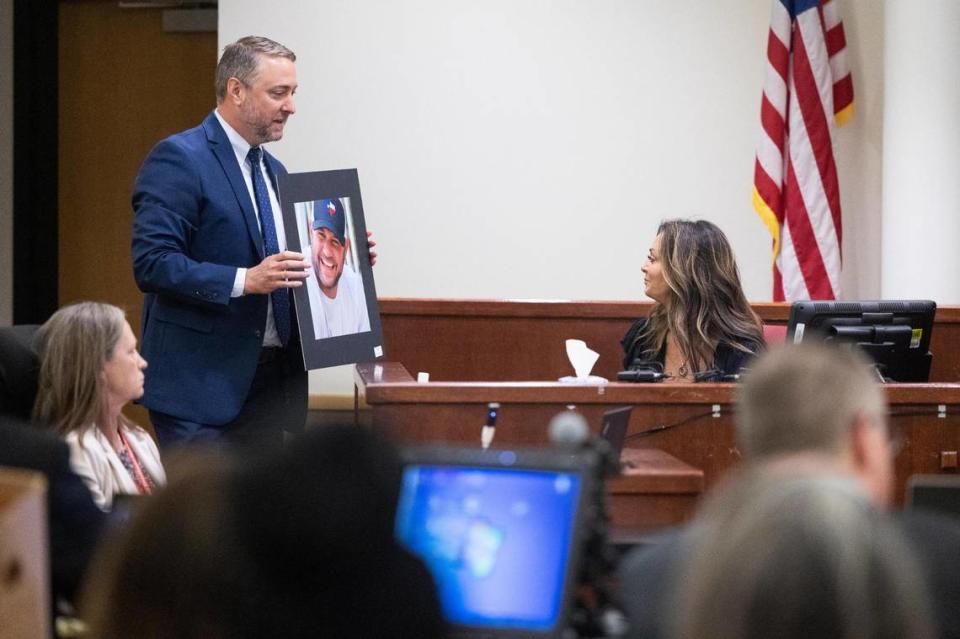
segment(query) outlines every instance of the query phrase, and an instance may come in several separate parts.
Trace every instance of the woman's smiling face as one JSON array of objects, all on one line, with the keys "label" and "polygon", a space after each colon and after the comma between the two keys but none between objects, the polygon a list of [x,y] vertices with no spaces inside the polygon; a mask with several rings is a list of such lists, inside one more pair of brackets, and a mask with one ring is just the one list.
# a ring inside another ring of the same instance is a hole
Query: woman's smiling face
[{"label": "woman's smiling face", "polygon": [[659,234],[654,240],[650,247],[646,260],[641,268],[644,275],[645,294],[652,299],[661,303],[665,303],[668,298],[670,289],[662,273],[660,249],[661,241],[661,237]]}]

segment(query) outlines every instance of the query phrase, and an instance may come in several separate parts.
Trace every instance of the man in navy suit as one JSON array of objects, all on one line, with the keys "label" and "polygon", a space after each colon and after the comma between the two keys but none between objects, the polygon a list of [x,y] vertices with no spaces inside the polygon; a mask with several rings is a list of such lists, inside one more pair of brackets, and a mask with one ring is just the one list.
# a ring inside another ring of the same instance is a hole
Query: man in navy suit
[{"label": "man in navy suit", "polygon": [[282,430],[297,432],[305,424],[307,405],[307,385],[290,288],[302,286],[311,266],[302,254],[286,250],[276,179],[286,169],[261,146],[281,138],[287,118],[295,112],[294,95],[297,88],[294,52],[267,38],[250,36],[226,46],[216,70],[217,108],[197,127],[171,136],[157,144],[144,161],[134,186],[133,264],[136,281],[145,295],[142,323],[142,353],[150,363],[142,402],[148,409],[161,446],[204,440],[272,447],[282,443]]}]

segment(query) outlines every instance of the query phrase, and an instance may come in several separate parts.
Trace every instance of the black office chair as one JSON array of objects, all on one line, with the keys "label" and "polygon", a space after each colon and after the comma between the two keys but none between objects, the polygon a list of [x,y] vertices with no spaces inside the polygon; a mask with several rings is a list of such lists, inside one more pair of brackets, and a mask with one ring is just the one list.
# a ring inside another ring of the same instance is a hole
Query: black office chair
[{"label": "black office chair", "polygon": [[37,390],[39,367],[39,360],[34,345],[34,337],[39,325],[30,324],[0,327],[0,415],[14,416],[29,421]]}]

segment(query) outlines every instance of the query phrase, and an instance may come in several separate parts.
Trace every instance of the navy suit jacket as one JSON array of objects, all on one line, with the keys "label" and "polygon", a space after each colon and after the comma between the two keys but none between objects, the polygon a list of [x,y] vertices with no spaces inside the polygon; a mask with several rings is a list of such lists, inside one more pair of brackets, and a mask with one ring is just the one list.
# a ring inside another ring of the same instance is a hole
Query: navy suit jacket
[{"label": "navy suit jacket", "polygon": [[[236,418],[249,391],[261,350],[268,305],[268,295],[230,296],[238,267],[255,267],[264,257],[262,239],[254,207],[232,146],[216,116],[211,112],[201,125],[159,141],[146,158],[135,183],[132,201],[135,214],[132,245],[135,280],[145,296],[142,320],[142,352],[149,365],[142,403],[149,409],[199,423],[220,425]],[[287,171],[271,154],[263,155],[276,190],[276,176]]]}]

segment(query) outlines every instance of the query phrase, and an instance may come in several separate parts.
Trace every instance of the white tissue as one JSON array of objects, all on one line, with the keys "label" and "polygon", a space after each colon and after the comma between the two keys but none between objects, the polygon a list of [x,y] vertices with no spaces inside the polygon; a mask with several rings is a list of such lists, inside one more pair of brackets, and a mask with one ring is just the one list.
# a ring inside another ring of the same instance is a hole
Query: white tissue
[{"label": "white tissue", "polygon": [[574,369],[577,378],[584,379],[589,376],[599,356],[598,353],[588,348],[586,344],[583,340],[575,339],[566,339],[566,351],[569,360]]},{"label": "white tissue", "polygon": [[568,358],[575,372],[575,377],[562,377],[559,381],[566,382],[595,384],[604,383],[608,380],[601,377],[595,376],[590,374],[600,354],[587,347],[586,343],[582,340],[576,339],[566,339],[566,350]]}]

